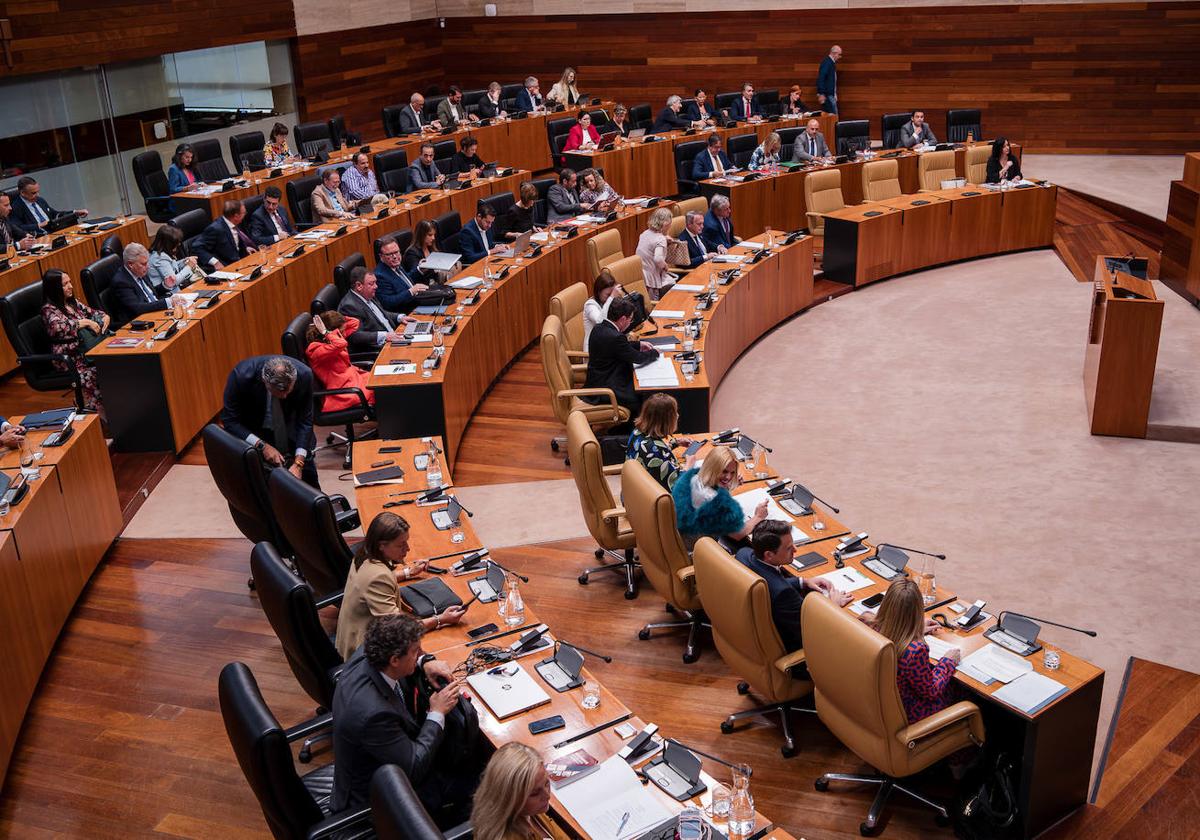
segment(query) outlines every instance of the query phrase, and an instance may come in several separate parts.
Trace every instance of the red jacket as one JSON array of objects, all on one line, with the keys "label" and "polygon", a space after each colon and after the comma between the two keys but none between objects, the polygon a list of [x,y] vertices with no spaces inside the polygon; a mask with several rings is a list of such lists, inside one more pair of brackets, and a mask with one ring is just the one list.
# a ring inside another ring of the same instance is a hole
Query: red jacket
[{"label": "red jacket", "polygon": [[[358,388],[362,390],[368,402],[374,405],[374,394],[367,386],[369,373],[351,364],[346,337],[358,329],[359,320],[347,316],[342,327],[327,334],[325,342],[313,342],[308,345],[305,355],[321,389]],[[323,412],[330,412],[349,409],[359,406],[360,402],[355,394],[335,394],[324,397]]]},{"label": "red jacket", "polygon": [[[572,126],[568,133],[568,138],[563,148],[564,152],[580,148],[583,142],[583,135],[582,126],[578,123]],[[600,135],[594,126],[588,125],[588,131],[593,143],[598,144],[600,139]]]}]

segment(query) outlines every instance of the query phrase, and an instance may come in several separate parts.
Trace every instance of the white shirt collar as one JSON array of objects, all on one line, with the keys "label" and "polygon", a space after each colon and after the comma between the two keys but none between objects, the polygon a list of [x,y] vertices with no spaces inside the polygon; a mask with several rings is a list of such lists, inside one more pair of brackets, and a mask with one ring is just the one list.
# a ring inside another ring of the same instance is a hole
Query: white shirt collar
[{"label": "white shirt collar", "polygon": [[397,693],[398,680],[393,679],[380,670],[380,675],[393,693]]}]

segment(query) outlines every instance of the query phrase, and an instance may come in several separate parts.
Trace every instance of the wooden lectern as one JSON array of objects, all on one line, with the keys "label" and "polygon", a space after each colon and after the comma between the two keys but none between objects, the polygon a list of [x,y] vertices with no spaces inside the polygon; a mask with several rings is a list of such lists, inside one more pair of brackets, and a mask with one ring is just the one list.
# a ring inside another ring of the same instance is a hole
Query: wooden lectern
[{"label": "wooden lectern", "polygon": [[1123,263],[1123,258],[1099,256],[1096,261],[1093,298],[1083,376],[1092,434],[1145,438],[1146,434],[1164,306],[1163,302],[1157,298],[1151,283],[1112,266],[1110,260]]},{"label": "wooden lectern", "polygon": [[1160,262],[1160,279],[1182,282],[1193,298],[1200,298],[1200,153],[1192,152],[1185,155],[1183,179],[1171,182],[1169,201]]}]

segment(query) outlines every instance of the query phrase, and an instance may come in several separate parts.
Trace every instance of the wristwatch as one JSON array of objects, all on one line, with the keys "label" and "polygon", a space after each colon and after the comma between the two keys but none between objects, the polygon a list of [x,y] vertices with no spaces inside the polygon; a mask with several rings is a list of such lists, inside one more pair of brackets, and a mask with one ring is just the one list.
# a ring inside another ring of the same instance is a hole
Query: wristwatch
[{"label": "wristwatch", "polygon": [[417,667],[419,670],[423,670],[425,665],[430,661],[436,660],[437,657],[434,654],[426,653],[420,656],[417,661]]},{"label": "wristwatch", "polygon": [[265,443],[262,439],[258,439],[253,445],[256,450],[260,452],[264,449]]}]

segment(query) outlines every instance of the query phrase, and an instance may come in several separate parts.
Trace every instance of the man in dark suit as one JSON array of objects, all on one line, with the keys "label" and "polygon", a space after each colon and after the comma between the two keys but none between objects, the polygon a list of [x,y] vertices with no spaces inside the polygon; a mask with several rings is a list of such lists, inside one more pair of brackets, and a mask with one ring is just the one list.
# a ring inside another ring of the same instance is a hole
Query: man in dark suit
[{"label": "man in dark suit", "polygon": [[702,238],[702,232],[704,225],[704,214],[698,211],[692,210],[685,214],[685,228],[677,237],[687,245],[689,258],[688,268],[695,268],[714,255]]},{"label": "man in dark suit", "polygon": [[507,112],[501,107],[501,97],[502,87],[497,81],[489,84],[485,97],[479,100],[477,108],[479,117],[486,119],[490,119],[507,116]]},{"label": "man in dark suit", "polygon": [[387,237],[380,248],[380,262],[373,271],[377,282],[376,297],[383,309],[395,312],[409,312],[416,304],[416,295],[429,289],[427,284],[413,281],[402,268],[403,257],[400,247],[394,238]]},{"label": "man in dark suit", "polygon": [[11,218],[12,208],[10,198],[7,193],[0,192],[0,255],[12,248],[18,247],[25,251],[34,244],[35,239],[33,235],[16,225]]},{"label": "man in dark suit", "polygon": [[410,98],[410,104],[401,111],[399,121],[400,130],[404,134],[420,134],[425,126],[440,130],[441,124],[437,119],[430,121],[424,119],[423,110],[425,102],[424,98],[420,93],[414,92]]},{"label": "man in dark suit", "polygon": [[[637,416],[641,400],[634,388],[633,368],[653,362],[659,355],[658,350],[650,343],[630,340],[624,333],[629,329],[634,313],[634,305],[627,297],[614,298],[609,306],[608,317],[592,329],[588,342],[589,354],[585,388],[607,388],[613,391],[618,403],[628,409],[632,418]],[[607,401],[599,397],[583,398],[588,401],[601,405]]]},{"label": "man in dark suit", "polygon": [[692,172],[692,179],[698,181],[706,179],[725,172],[733,168],[733,164],[722,148],[722,139],[719,134],[715,133],[709,135],[706,149],[698,153],[693,161]]},{"label": "man in dark suit", "polygon": [[11,222],[28,234],[35,236],[44,235],[46,224],[62,212],[75,212],[80,218],[88,216],[86,208],[72,211],[59,211],[51,207],[45,199],[40,196],[40,187],[37,181],[28,175],[18,179],[17,185],[18,195],[12,207]]},{"label": "man in dark suit", "polygon": [[365,267],[359,266],[351,270],[349,290],[338,305],[338,310],[342,315],[356,318],[359,322],[359,329],[349,335],[347,339],[351,352],[377,352],[387,341],[401,338],[395,328],[415,319],[384,309],[376,298],[377,282],[375,275],[367,271]]},{"label": "man in dark suit", "polygon": [[741,241],[734,233],[731,215],[732,211],[730,202],[727,196],[721,195],[714,195],[710,201],[709,211],[705,214],[702,231],[702,237],[709,251],[724,254],[728,248]]},{"label": "man in dark suit", "polygon": [[316,441],[313,429],[313,374],[308,366],[287,357],[263,355],[249,358],[237,363],[227,378],[220,418],[225,430],[257,447],[270,468],[286,467],[294,476],[319,489],[314,456]]},{"label": "man in dark suit", "polygon": [[500,250],[504,250],[506,246],[496,244],[492,229],[497,214],[492,205],[479,200],[475,218],[462,228],[459,239],[464,266],[477,262]]},{"label": "man in dark suit", "polygon": [[141,243],[130,243],[124,247],[122,254],[123,264],[113,276],[109,287],[112,327],[117,328],[146,313],[164,311],[174,305],[178,296],[167,297],[168,291],[156,285],[148,278],[149,264],[149,252]]},{"label": "man in dark suit", "polygon": [[523,89],[517,94],[515,107],[517,111],[530,112],[545,107],[545,99],[540,93],[539,81],[536,77],[530,76],[525,79]]},{"label": "man in dark suit", "polygon": [[252,214],[248,224],[250,236],[257,245],[266,246],[290,237],[296,232],[285,210],[281,205],[282,194],[277,186],[268,186],[264,192],[264,200],[261,206]]},{"label": "man in dark suit", "polygon": [[474,714],[459,718],[462,680],[455,680],[446,664],[420,650],[424,628],[419,620],[407,614],[397,613],[373,618],[367,628],[361,653],[353,655],[339,676],[333,702],[333,746],[337,757],[330,806],[336,812],[368,805],[371,777],[382,764],[397,764],[409,780],[422,803],[439,824],[445,826],[469,817],[470,802],[486,755],[474,761],[456,763],[440,753],[447,747],[450,726],[462,728],[469,737],[478,738],[478,722]]},{"label": "man in dark suit", "polygon": [[222,216],[210,223],[194,241],[193,246],[199,261],[206,271],[219,270],[257,251],[253,241],[239,226],[245,217],[245,207],[240,200],[225,200]]},{"label": "man in dark suit", "polygon": [[747,121],[753,118],[763,118],[764,113],[754,93],[754,86],[748,82],[743,85],[741,96],[733,101],[729,109],[731,118],[740,121]]},{"label": "man in dark suit", "polygon": [[838,114],[837,95],[837,65],[842,55],[842,48],[835,44],[820,64],[817,85],[818,100],[824,113]]},{"label": "man in dark suit", "polygon": [[446,179],[446,175],[442,174],[434,161],[435,147],[430,143],[422,143],[418,159],[409,166],[409,185],[411,190],[434,189],[443,185]]},{"label": "man in dark suit", "polygon": [[675,130],[684,130],[692,127],[691,122],[684,116],[679,115],[682,108],[682,98],[677,95],[671,95],[666,102],[665,106],[659,114],[652,127],[652,133],[668,132]]}]

